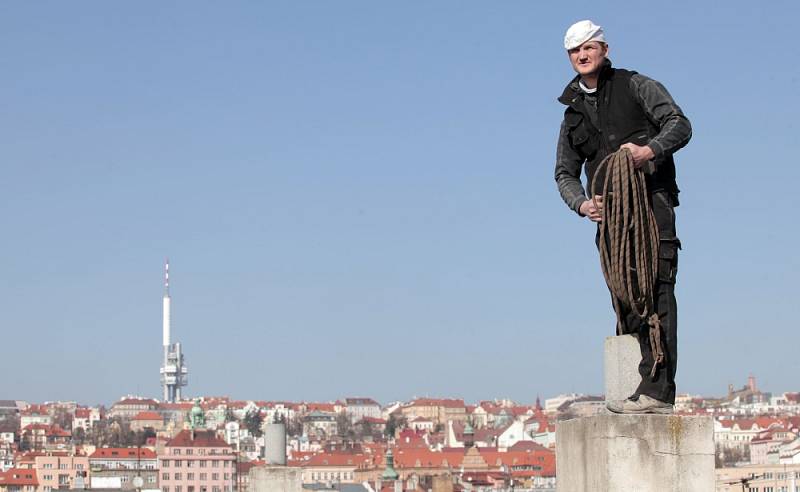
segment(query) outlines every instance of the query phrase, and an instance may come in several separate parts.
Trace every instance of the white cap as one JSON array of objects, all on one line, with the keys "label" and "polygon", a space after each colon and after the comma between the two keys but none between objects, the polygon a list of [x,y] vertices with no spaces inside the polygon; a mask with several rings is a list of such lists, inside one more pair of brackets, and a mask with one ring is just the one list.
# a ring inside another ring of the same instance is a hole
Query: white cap
[{"label": "white cap", "polygon": [[595,25],[591,20],[585,20],[574,23],[567,31],[564,40],[564,47],[568,50],[578,47],[584,43],[590,41],[597,41],[605,43],[604,32],[601,26]]}]

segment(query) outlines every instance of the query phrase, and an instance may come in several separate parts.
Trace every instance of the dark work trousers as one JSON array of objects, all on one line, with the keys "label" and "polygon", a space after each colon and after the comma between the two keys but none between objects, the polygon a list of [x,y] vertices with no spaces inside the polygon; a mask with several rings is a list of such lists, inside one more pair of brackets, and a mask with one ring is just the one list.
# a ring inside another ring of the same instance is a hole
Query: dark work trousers
[{"label": "dark work trousers", "polygon": [[654,303],[661,323],[662,347],[664,354],[664,362],[658,367],[654,377],[650,376],[654,360],[650,345],[648,322],[624,307],[622,314],[624,333],[638,334],[642,358],[638,369],[641,377],[641,381],[633,397],[643,394],[664,402],[674,404],[676,388],[675,381],[677,362],[677,304],[674,291],[678,266],[678,253],[680,242],[676,234],[674,206],[678,205],[676,199],[666,192],[661,191],[651,194],[651,203],[659,231],[660,242],[659,247],[659,259],[657,280],[654,289],[655,296]]}]

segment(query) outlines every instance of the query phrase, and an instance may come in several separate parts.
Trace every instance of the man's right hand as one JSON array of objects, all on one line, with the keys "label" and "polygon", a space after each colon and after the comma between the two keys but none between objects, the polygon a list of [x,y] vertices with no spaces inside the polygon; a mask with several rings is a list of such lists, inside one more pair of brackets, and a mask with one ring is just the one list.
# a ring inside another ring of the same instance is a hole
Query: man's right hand
[{"label": "man's right hand", "polygon": [[580,207],[580,213],[588,218],[594,222],[598,223],[602,221],[602,204],[603,198],[599,195],[595,195],[594,200],[590,199],[582,203]]}]

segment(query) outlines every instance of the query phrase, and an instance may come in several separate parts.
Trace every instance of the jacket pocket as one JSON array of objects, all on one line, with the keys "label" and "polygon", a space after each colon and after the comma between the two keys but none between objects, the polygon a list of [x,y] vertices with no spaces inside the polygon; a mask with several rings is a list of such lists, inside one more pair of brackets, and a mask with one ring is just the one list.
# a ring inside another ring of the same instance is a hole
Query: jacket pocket
[{"label": "jacket pocket", "polygon": [[583,115],[576,113],[566,113],[565,120],[569,140],[571,147],[580,153],[585,157],[591,156],[596,150],[594,143],[584,121]]}]

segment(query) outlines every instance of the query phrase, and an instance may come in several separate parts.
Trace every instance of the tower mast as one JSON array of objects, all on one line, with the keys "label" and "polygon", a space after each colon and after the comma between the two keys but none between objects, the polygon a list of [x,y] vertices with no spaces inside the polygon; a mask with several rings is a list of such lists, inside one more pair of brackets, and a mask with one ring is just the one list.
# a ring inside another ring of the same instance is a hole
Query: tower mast
[{"label": "tower mast", "polygon": [[171,343],[171,300],[169,290],[169,258],[165,260],[164,287],[164,292],[162,304],[163,309],[162,320],[163,363],[160,371],[164,402],[174,402],[181,399],[181,390],[188,382],[188,371],[185,365],[180,343]]}]

